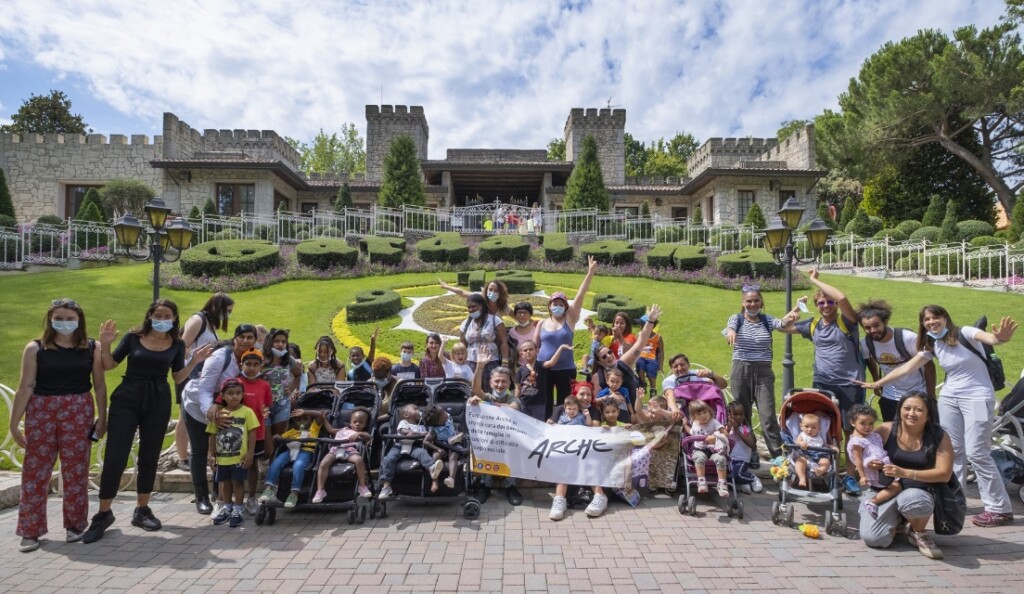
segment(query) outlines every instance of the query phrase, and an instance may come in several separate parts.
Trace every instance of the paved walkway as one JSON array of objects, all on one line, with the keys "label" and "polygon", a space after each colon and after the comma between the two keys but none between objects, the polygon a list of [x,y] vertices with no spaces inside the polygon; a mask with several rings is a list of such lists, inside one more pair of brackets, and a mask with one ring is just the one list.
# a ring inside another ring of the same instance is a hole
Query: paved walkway
[{"label": "paved walkway", "polygon": [[[0,570],[0,592],[73,591],[80,594],[117,590],[140,592],[272,591],[277,592],[428,592],[433,591],[554,592],[743,591],[825,592],[905,589],[909,592],[932,589],[972,592],[1024,592],[1024,507],[1014,493],[1016,526],[982,530],[969,525],[960,536],[936,539],[946,554],[943,561],[929,561],[900,539],[889,551],[869,550],[854,538],[805,539],[797,530],[774,526],[768,518],[773,495],[745,497],[746,518],[733,521],[707,501],[698,503],[698,517],[683,517],[676,511],[675,500],[662,496],[647,500],[636,510],[615,502],[604,517],[592,520],[576,509],[558,524],[547,520],[551,494],[546,489],[525,490],[526,504],[514,509],[496,492],[477,521],[466,521],[452,505],[413,506],[393,503],[388,518],[350,527],[343,514],[280,511],[276,525],[256,527],[251,518],[239,529],[209,525],[209,519],[196,514],[186,495],[154,496],[153,510],[164,522],[164,531],[147,534],[129,524],[133,500],[124,496],[115,503],[116,522],[99,544],[64,544],[57,499],[49,504],[50,537],[36,553],[17,553],[16,509],[0,513],[0,547],[5,551]],[[803,504],[796,504],[797,520],[823,521]],[[969,500],[972,511],[978,508],[977,498]]]}]

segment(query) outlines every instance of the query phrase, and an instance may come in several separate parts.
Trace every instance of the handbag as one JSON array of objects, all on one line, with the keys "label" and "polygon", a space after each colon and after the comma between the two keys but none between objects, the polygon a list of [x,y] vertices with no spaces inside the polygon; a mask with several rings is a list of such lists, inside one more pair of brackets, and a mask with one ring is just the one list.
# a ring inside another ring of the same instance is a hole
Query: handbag
[{"label": "handbag", "polygon": [[933,529],[936,534],[943,535],[956,535],[962,531],[965,521],[967,508],[965,494],[955,474],[954,473],[946,483],[936,484],[931,487],[934,502],[933,515]]}]

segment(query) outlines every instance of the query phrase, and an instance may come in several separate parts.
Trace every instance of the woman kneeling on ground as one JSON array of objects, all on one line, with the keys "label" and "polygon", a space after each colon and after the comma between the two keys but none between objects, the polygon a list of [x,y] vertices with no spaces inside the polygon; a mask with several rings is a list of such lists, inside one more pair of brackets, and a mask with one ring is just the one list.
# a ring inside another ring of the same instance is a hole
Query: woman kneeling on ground
[{"label": "woman kneeling on ground", "polygon": [[902,489],[896,497],[878,505],[877,514],[874,518],[864,505],[870,499],[865,497],[860,508],[860,535],[865,544],[873,548],[885,548],[891,545],[901,519],[907,522],[907,539],[927,557],[940,560],[944,556],[925,529],[934,512],[934,500],[929,487],[949,481],[953,471],[953,450],[950,438],[938,423],[937,401],[923,394],[911,393],[900,398],[896,421],[879,425],[875,431],[881,438],[892,464],[875,461],[870,463],[871,468],[882,473],[881,482],[886,482],[884,477],[901,482]]}]

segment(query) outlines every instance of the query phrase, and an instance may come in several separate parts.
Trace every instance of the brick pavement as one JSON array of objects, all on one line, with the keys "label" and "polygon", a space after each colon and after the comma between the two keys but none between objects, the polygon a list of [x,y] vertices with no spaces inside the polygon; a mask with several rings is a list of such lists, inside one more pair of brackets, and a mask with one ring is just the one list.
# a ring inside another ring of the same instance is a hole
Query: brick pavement
[{"label": "brick pavement", "polygon": [[[526,504],[513,510],[498,493],[486,504],[478,521],[465,521],[455,506],[391,504],[388,518],[350,527],[343,514],[280,510],[275,526],[256,526],[250,517],[240,529],[209,525],[209,519],[196,514],[186,495],[155,495],[153,509],[165,525],[161,532],[145,533],[129,524],[133,497],[120,497],[113,508],[118,520],[101,542],[91,545],[64,543],[57,499],[48,506],[51,532],[38,552],[17,553],[16,510],[0,512],[0,546],[7,552],[0,568],[0,592],[74,591],[80,594],[121,590],[132,592],[359,592],[603,592],[616,593],[697,590],[817,592],[905,589],[909,591],[1024,592],[1024,505],[1014,496],[1017,525],[983,530],[969,525],[960,536],[936,538],[946,555],[943,561],[929,561],[900,539],[889,551],[868,550],[857,540],[825,536],[817,542],[803,537],[798,531],[773,525],[768,518],[773,495],[745,497],[746,518],[733,521],[708,501],[698,503],[699,517],[681,517],[672,498],[649,498],[636,510],[615,502],[603,518],[589,520],[580,508],[558,524],[547,519],[551,493],[543,489],[525,490]],[[821,515],[798,503],[795,518],[821,522]],[[972,510],[979,509],[977,498],[968,500]]]}]

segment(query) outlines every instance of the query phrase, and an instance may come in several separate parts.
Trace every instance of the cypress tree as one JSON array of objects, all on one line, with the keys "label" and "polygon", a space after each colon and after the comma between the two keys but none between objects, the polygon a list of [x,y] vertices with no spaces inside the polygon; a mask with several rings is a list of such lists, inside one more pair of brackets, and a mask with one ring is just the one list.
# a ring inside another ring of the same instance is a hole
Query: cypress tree
[{"label": "cypress tree", "polygon": [[957,220],[954,203],[950,201],[946,204],[945,215],[942,221],[939,239],[941,242],[950,243],[958,241]]},{"label": "cypress tree", "polygon": [[7,185],[6,178],[3,169],[0,169],[0,215],[5,215],[16,219],[13,203],[9,189]]},{"label": "cypress tree", "polygon": [[383,178],[378,199],[380,206],[395,208],[405,205],[424,206],[426,201],[422,170],[412,137],[408,135],[399,135],[391,144],[383,163]]},{"label": "cypress tree", "polygon": [[695,210],[692,218],[690,222],[693,225],[703,225],[703,220],[702,209],[698,206]]},{"label": "cypress tree", "polygon": [[764,229],[767,225],[764,215],[759,205],[755,201],[750,208],[744,221],[744,226],[751,226],[755,229]]},{"label": "cypress tree", "polygon": [[353,205],[351,193],[350,189],[347,183],[343,183],[343,184],[336,194],[334,205],[334,211],[339,214],[342,214],[345,208],[352,208]]},{"label": "cypress tree", "polygon": [[845,230],[857,213],[858,208],[857,201],[852,196],[848,196],[844,202],[839,221],[839,228]]},{"label": "cypress tree", "polygon": [[[91,188],[86,192],[79,210],[74,217],[78,220],[100,222],[105,221],[105,214],[102,207],[102,203],[100,195],[96,188]],[[87,213],[89,205],[95,205],[95,213]],[[88,216],[94,216],[99,218],[85,218]]]},{"label": "cypress tree", "polygon": [[931,196],[928,206],[922,219],[922,226],[932,226],[937,227],[941,225],[947,209],[945,202],[939,195],[936,194]]},{"label": "cypress tree", "polygon": [[597,143],[593,135],[587,135],[583,141],[580,158],[575,162],[574,167],[567,184],[564,203],[564,209],[569,210],[593,208],[605,213],[609,208],[609,196],[605,187],[598,157]]}]

